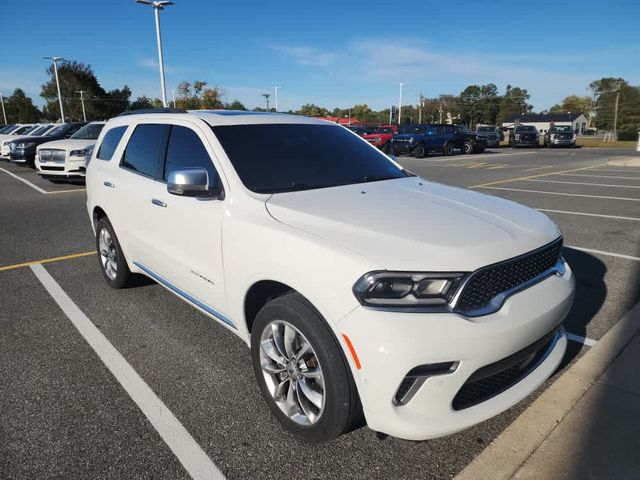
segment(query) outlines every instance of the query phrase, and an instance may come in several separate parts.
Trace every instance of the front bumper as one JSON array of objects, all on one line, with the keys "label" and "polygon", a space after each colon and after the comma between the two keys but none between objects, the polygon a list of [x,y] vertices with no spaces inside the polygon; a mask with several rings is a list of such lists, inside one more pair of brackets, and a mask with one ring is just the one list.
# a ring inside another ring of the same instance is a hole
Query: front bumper
[{"label": "front bumper", "polygon": [[36,156],[35,164],[38,174],[44,177],[59,178],[85,178],[87,157],[66,157],[65,162],[41,162],[38,156]]},{"label": "front bumper", "polygon": [[550,139],[550,144],[554,146],[575,146],[576,142],[575,139]]},{"label": "front bumper", "polygon": [[[346,348],[369,427],[374,430],[405,439],[424,440],[457,432],[494,416],[516,404],[541,385],[557,368],[565,353],[567,341],[563,330],[559,330],[558,336],[535,368],[507,389],[473,406],[456,410],[453,405],[454,398],[472,375],[480,369],[505,359],[530,346],[558,327],[569,311],[573,300],[575,284],[571,270],[568,266],[563,276],[555,275],[509,298],[498,312],[483,317],[469,318],[453,313],[399,313],[358,307],[339,322],[338,327],[341,333],[348,336],[358,356],[361,368],[357,369]],[[417,366],[446,363],[454,362],[456,368],[452,372],[428,377],[406,404],[396,405],[394,398],[407,373]]]},{"label": "front bumper", "polygon": [[411,153],[415,149],[416,145],[415,143],[406,143],[394,142],[392,143],[394,151],[396,154],[400,154]]}]

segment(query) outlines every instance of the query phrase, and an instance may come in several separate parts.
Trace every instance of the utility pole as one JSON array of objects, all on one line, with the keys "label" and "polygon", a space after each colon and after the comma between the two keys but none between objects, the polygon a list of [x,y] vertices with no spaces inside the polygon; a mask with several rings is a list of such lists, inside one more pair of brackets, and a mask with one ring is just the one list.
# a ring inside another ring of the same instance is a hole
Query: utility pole
[{"label": "utility pole", "polygon": [[420,92],[419,103],[419,119],[418,123],[421,124],[422,122],[422,111],[424,98],[422,94]]},{"label": "utility pole", "polygon": [[176,107],[176,96],[175,98],[176,88],[172,89],[173,108],[175,109]]},{"label": "utility pole", "polygon": [[42,57],[45,59],[49,59],[52,61],[54,69],[54,73],[56,81],[59,104],[60,109],[61,121],[63,124],[65,121],[60,86],[57,67],[57,61],[63,60],[63,57]]},{"label": "utility pole", "polygon": [[275,99],[275,111],[277,114],[278,110],[278,90],[282,87],[276,87],[278,86],[274,87]]},{"label": "utility pole", "polygon": [[82,95],[86,92],[81,90],[82,91],[77,91],[77,93],[80,93],[81,105],[82,105],[83,121],[85,122],[87,121],[86,116],[85,105],[84,100],[84,96]]},{"label": "utility pole", "polygon": [[402,124],[401,123],[402,102],[402,92],[404,84],[405,83],[400,83],[399,86],[399,96],[398,115],[398,125]]},{"label": "utility pole", "polygon": [[351,123],[351,108],[349,108],[348,111],[348,124],[350,127]]},{"label": "utility pole", "polygon": [[266,103],[267,111],[271,111],[269,109],[269,99],[271,95],[270,93],[265,93],[261,95],[266,98]]},{"label": "utility pole", "polygon": [[621,82],[618,82],[617,85],[616,97],[615,104],[614,115],[613,136],[614,140],[617,140],[617,124],[618,116],[619,98],[620,94]]},{"label": "utility pole", "polygon": [[0,93],[0,102],[2,106],[2,110],[4,119],[4,123],[6,126],[7,122],[6,112],[5,110],[4,99],[2,93]]},{"label": "utility pole", "polygon": [[392,124],[393,109],[393,105],[391,105],[389,115],[389,124]]},{"label": "utility pole", "polygon": [[442,102],[440,102],[439,107],[439,123],[442,124],[442,117],[443,111]]}]

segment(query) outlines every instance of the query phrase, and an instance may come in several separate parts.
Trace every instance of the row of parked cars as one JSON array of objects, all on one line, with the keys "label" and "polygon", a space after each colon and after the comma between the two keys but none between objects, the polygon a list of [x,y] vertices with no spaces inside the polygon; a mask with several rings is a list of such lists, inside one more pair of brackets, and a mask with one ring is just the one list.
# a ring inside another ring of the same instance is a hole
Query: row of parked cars
[{"label": "row of parked cars", "polygon": [[99,134],[106,122],[69,122],[67,123],[28,124],[16,124],[6,125],[0,128],[0,156],[19,164],[24,164],[36,169],[40,175],[53,181],[64,179],[82,179],[85,175],[87,161],[90,157]]},{"label": "row of parked cars", "polygon": [[[386,153],[391,154],[412,154],[417,158],[422,158],[433,152],[438,152],[450,156],[456,149],[465,154],[472,153],[481,153],[487,148],[497,148],[506,136],[498,127],[491,125],[479,125],[473,133],[462,125],[436,124],[414,124],[398,126],[390,125],[357,125],[347,127]],[[540,135],[536,127],[532,125],[518,125],[508,132],[508,143],[511,148],[540,146]],[[542,144],[546,147],[556,147],[561,146],[576,147],[576,135],[571,126],[552,126],[544,135]]]}]

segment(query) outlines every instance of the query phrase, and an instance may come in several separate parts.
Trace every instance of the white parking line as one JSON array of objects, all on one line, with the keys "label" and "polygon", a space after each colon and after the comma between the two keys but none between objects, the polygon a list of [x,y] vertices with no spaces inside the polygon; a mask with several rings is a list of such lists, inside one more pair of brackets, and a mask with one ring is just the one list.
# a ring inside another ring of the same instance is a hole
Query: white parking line
[{"label": "white parking line", "polygon": [[567,332],[566,335],[568,339],[577,343],[579,343],[592,347],[596,345],[598,343],[597,340],[591,339],[587,337],[584,337],[580,336]]},{"label": "white parking line", "polygon": [[479,154],[475,155],[474,154],[454,157],[449,156],[437,158],[432,158],[428,157],[426,160],[430,162],[459,161],[466,160],[472,160],[480,158],[490,158],[499,159],[504,156],[512,156],[527,155],[537,153],[532,151],[532,152],[506,153]]},{"label": "white parking line", "polygon": [[640,177],[617,176],[605,175],[598,175],[578,174],[564,173],[560,173],[556,175],[569,176],[581,177],[602,178],[624,179],[635,180],[640,180]]},{"label": "white parking line", "polygon": [[640,170],[629,170],[628,167],[620,167],[616,169],[594,169],[590,171],[599,172],[612,172],[619,173],[623,172],[632,173],[640,173]]},{"label": "white parking line", "polygon": [[565,245],[564,248],[567,248],[584,252],[589,253],[600,254],[598,255],[608,256],[625,259],[627,260],[640,261],[640,257],[638,257],[612,252],[603,251],[595,249],[586,248],[582,247],[569,245]]},{"label": "white parking line", "polygon": [[567,211],[559,210],[545,209],[539,208],[536,210],[543,212],[557,213],[564,214],[576,215],[585,216],[590,216],[604,218],[624,220],[635,221],[640,221],[640,218],[632,217],[616,216],[612,215],[598,214],[582,212]]},{"label": "white parking line", "polygon": [[552,183],[563,184],[586,185],[605,187],[640,189],[640,185],[624,185],[608,184],[604,184],[585,182],[560,181],[556,180],[534,179],[525,180],[525,181],[532,182],[537,182]]},{"label": "white parking line", "polygon": [[613,197],[609,196],[588,195],[582,194],[576,194],[560,192],[541,191],[535,190],[522,189],[501,187],[483,186],[477,187],[478,188],[490,189],[508,191],[522,192],[529,193],[535,193],[555,195],[594,198],[617,200],[630,201],[640,201],[640,198]]},{"label": "white parking line", "polygon": [[41,193],[45,194],[49,193],[47,191],[39,187],[25,179],[24,179],[17,175],[5,169],[1,168],[0,167],[0,171],[2,171],[13,177],[34,189]]},{"label": "white parking line", "polygon": [[39,280],[61,309],[140,409],[194,480],[223,480],[225,477],[184,427],[120,353],[69,297],[42,265],[38,264],[30,267]]}]

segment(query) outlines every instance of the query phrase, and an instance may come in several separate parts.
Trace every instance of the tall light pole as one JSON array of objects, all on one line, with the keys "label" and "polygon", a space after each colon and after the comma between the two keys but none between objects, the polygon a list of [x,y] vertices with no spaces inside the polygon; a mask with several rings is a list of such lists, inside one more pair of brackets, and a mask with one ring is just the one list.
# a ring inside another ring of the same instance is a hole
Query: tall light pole
[{"label": "tall light pole", "polygon": [[277,114],[278,110],[278,90],[282,87],[276,87],[278,86],[274,87],[275,99],[274,97],[275,103],[275,111]]},{"label": "tall light pole", "polygon": [[44,59],[49,59],[52,61],[54,69],[55,79],[56,79],[57,91],[59,102],[61,121],[63,124],[65,121],[60,86],[57,67],[57,61],[64,60],[62,57],[46,57],[45,55]]},{"label": "tall light pole", "polygon": [[393,105],[390,106],[389,120],[389,124],[392,124],[393,109]]},{"label": "tall light pole", "polygon": [[4,119],[4,123],[6,126],[7,122],[7,119],[5,110],[3,94],[1,92],[0,94],[0,102],[2,106],[2,110]]},{"label": "tall light pole", "polygon": [[175,4],[171,1],[165,0],[161,1],[139,0],[135,2],[147,5],[152,5],[154,10],[156,31],[159,64],[161,88],[163,106],[168,107],[166,95],[164,65],[161,35],[159,12],[164,9],[164,7]]},{"label": "tall light pole", "polygon": [[617,126],[618,114],[619,100],[621,85],[622,87],[621,82],[617,82],[617,86],[615,105],[614,116],[613,137],[616,141],[618,137],[617,134]]},{"label": "tall light pole", "polygon": [[176,96],[175,98],[176,89],[172,89],[173,106],[174,110],[176,107]]},{"label": "tall light pole", "polygon": [[84,96],[82,95],[86,92],[81,90],[82,91],[77,91],[77,93],[80,93],[80,97],[81,101],[83,116],[83,121],[86,122],[86,114],[84,100]]},{"label": "tall light pole", "polygon": [[398,125],[402,124],[401,123],[402,102],[402,94],[404,83],[400,83],[399,86],[399,96],[398,115]]}]

